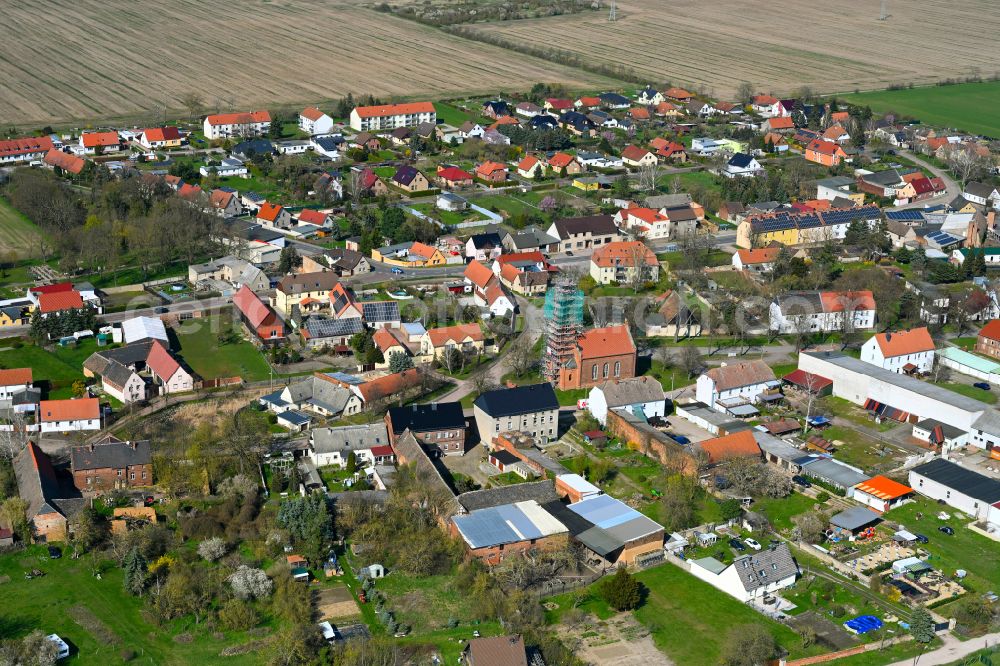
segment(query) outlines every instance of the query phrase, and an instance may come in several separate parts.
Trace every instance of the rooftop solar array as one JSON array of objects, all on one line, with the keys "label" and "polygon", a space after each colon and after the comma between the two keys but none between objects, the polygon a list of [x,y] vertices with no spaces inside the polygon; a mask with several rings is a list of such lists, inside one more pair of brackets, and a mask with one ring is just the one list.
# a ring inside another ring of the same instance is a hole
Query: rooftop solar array
[{"label": "rooftop solar array", "polygon": [[366,381],[356,376],[340,372],[330,372],[325,374],[330,377],[346,384],[351,385],[360,385],[365,383]]},{"label": "rooftop solar array", "polygon": [[924,212],[919,209],[905,209],[903,210],[889,210],[885,212],[887,219],[898,221],[922,221],[924,218]]},{"label": "rooftop solar array", "polygon": [[387,322],[400,320],[400,315],[398,303],[394,301],[379,301],[377,302],[367,302],[362,304],[363,308],[363,317],[366,322]]},{"label": "rooftop solar array", "polygon": [[332,319],[309,319],[305,326],[312,337],[330,337],[356,334],[364,330],[364,326],[359,318],[353,317],[334,320]]}]

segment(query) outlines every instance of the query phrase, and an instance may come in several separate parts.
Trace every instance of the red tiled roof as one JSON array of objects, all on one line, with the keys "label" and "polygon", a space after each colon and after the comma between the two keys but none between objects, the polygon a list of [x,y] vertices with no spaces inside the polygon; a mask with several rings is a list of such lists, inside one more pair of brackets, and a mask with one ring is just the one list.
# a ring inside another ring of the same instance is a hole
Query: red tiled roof
[{"label": "red tiled roof", "polygon": [[50,166],[54,167],[58,167],[72,174],[80,174],[86,163],[84,159],[68,153],[63,152],[53,148],[44,156],[43,161]]},{"label": "red tiled roof", "polygon": [[818,392],[833,384],[832,380],[826,378],[800,369],[797,369],[782,377],[782,380],[808,390],[813,393]]},{"label": "red tiled roof", "polygon": [[504,265],[513,262],[530,261],[538,263],[545,263],[545,256],[539,251],[530,251],[528,252],[522,252],[506,254],[503,254],[495,260],[501,265]]},{"label": "red tiled roof", "polygon": [[576,158],[574,156],[564,152],[558,152],[548,159],[549,166],[555,169],[558,169],[567,167],[574,162]]},{"label": "red tiled roof", "polygon": [[644,107],[634,107],[629,110],[630,115],[637,120],[647,120],[651,117],[648,109]]},{"label": "red tiled roof", "polygon": [[100,146],[117,146],[120,142],[120,138],[117,132],[113,131],[107,132],[95,132],[83,133],[82,138],[83,146],[87,148],[94,148]]},{"label": "red tiled roof", "polygon": [[311,209],[302,209],[298,215],[298,221],[321,226],[326,222],[327,214],[317,210]]},{"label": "red tiled roof", "polygon": [[1000,319],[994,319],[987,323],[980,331],[978,336],[993,340],[1000,340]]},{"label": "red tiled roof", "polygon": [[698,446],[708,454],[709,463],[713,464],[734,458],[751,457],[760,456],[760,449],[753,435],[753,430],[746,430],[703,441]]},{"label": "red tiled roof", "polygon": [[448,167],[439,168],[437,173],[438,177],[451,182],[472,180],[473,176],[468,172],[452,165]]},{"label": "red tiled roof", "polygon": [[164,382],[168,381],[177,371],[181,367],[177,361],[163,345],[159,340],[154,340],[152,344],[146,360],[147,367],[159,377]]},{"label": "red tiled roof", "polygon": [[0,386],[13,386],[31,384],[33,380],[32,368],[13,368],[11,369],[0,369]]},{"label": "red tiled roof", "polygon": [[633,161],[639,161],[651,152],[635,145],[628,145],[621,151],[621,158]]},{"label": "red tiled roof", "polygon": [[273,204],[269,202],[264,202],[261,206],[256,216],[257,218],[272,222],[277,219],[283,209],[282,205]]},{"label": "red tiled roof", "polygon": [[744,249],[737,250],[737,252],[743,265],[748,265],[770,263],[774,262],[780,252],[780,248],[774,247],[769,247],[750,250]]},{"label": "red tiled roof", "polygon": [[380,457],[393,456],[394,452],[390,445],[381,445],[379,446],[375,446],[370,449],[372,455],[376,457]]},{"label": "red tiled roof", "polygon": [[930,351],[935,349],[935,345],[926,326],[905,331],[880,333],[875,336],[876,342],[885,358]]},{"label": "red tiled roof", "polygon": [[492,271],[486,265],[479,261],[472,261],[466,268],[463,275],[475,285],[481,289],[485,289],[491,280],[495,277]]},{"label": "red tiled roof", "polygon": [[166,126],[164,127],[144,129],[145,138],[149,141],[174,141],[180,139],[180,134],[178,128],[173,126]]},{"label": "red tiled roof", "polygon": [[355,110],[360,118],[366,118],[416,114],[425,113],[437,113],[432,102],[415,102],[398,104],[357,107]]},{"label": "red tiled roof", "polygon": [[484,337],[481,329],[478,324],[461,324],[452,326],[428,329],[427,333],[434,348],[439,348],[445,346],[448,342],[461,343],[470,338],[474,341],[483,341]]},{"label": "red tiled roof", "polygon": [[388,375],[358,385],[357,389],[361,394],[364,401],[374,400],[396,396],[407,389],[418,385],[421,381],[419,372],[415,367],[402,372]]},{"label": "red tiled roof", "polygon": [[859,291],[846,291],[838,292],[834,291],[820,292],[820,296],[824,312],[840,312],[850,309],[850,311],[869,310],[876,310],[876,304],[872,292],[867,290]]},{"label": "red tiled roof", "polygon": [[842,148],[837,143],[820,139],[813,139],[806,147],[806,152],[813,152],[821,154],[833,156],[843,152]]},{"label": "red tiled roof", "polygon": [[766,121],[769,128],[773,130],[780,129],[794,129],[794,124],[791,117],[776,117],[770,118]]},{"label": "red tiled roof", "polygon": [[264,109],[259,111],[230,113],[207,115],[206,120],[210,126],[242,124],[271,122],[271,117],[269,112]]},{"label": "red tiled roof", "polygon": [[530,155],[526,155],[518,164],[518,169],[524,171],[528,171],[532,169],[539,161],[537,157]]},{"label": "red tiled roof", "polygon": [[220,189],[216,189],[211,192],[210,202],[214,208],[225,209],[236,194]]},{"label": "red tiled roof", "polygon": [[99,400],[95,398],[83,398],[79,399],[49,400],[39,402],[39,410],[42,422],[72,421],[99,418],[100,413]]},{"label": "red tiled roof", "polygon": [[635,345],[627,325],[591,329],[583,333],[577,340],[577,346],[580,350],[582,359],[637,353]]},{"label": "red tiled roof", "polygon": [[421,242],[414,242],[409,251],[409,254],[423,258],[425,260],[430,260],[438,250]]},{"label": "red tiled roof", "polygon": [[646,245],[639,241],[615,241],[599,247],[592,252],[591,261],[600,267],[604,268],[618,266],[632,267],[638,260],[648,266],[658,266],[656,255]]},{"label": "red tiled roof", "polygon": [[549,98],[545,101],[548,105],[555,109],[569,109],[574,107],[573,101],[568,99],[554,98]]},{"label": "red tiled roof", "polygon": [[307,107],[301,111],[300,115],[305,118],[312,121],[316,121],[326,114],[316,107]]},{"label": "red tiled roof", "polygon": [[778,102],[777,98],[769,95],[757,95],[752,100],[753,104],[758,105],[772,105]]},{"label": "red tiled roof", "polygon": [[387,327],[381,327],[375,331],[372,337],[373,342],[380,351],[384,354],[393,347],[399,346],[406,349],[406,346],[401,338],[401,332],[397,329],[391,329]]},{"label": "red tiled roof", "polygon": [[479,165],[475,171],[481,176],[488,176],[498,171],[507,172],[508,168],[506,164],[492,161],[486,161]]},{"label": "red tiled roof", "polygon": [[202,192],[200,186],[187,183],[183,183],[177,191],[177,196],[190,201],[196,199]]},{"label": "red tiled roof", "polygon": [[599,97],[591,97],[581,97],[577,100],[582,106],[591,107],[595,107],[600,105],[601,101]]},{"label": "red tiled roof", "polygon": [[47,136],[42,137],[28,137],[5,140],[0,140],[0,157],[7,157],[33,153],[46,152],[52,149],[53,145],[51,139]]},{"label": "red tiled roof", "polygon": [[682,88],[672,87],[663,92],[664,96],[676,99],[686,99],[692,97],[691,93]]},{"label": "red tiled roof", "polygon": [[82,308],[83,304],[82,295],[76,291],[62,291],[64,292],[46,293],[42,293],[38,295],[39,308],[42,313],[48,313],[71,309]]},{"label": "red tiled roof", "polygon": [[233,302],[236,307],[247,319],[250,324],[255,328],[259,327],[272,313],[271,308],[266,304],[247,286],[243,285],[233,298]]},{"label": "red tiled roof", "polygon": [[64,292],[73,291],[74,289],[71,282],[62,282],[53,284],[31,287],[30,292],[34,294],[42,294]]}]

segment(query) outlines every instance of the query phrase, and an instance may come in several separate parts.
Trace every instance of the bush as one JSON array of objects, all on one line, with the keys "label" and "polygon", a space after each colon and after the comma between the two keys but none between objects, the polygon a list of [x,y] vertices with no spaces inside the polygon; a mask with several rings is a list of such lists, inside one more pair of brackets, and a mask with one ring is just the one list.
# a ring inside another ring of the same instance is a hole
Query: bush
[{"label": "bush", "polygon": [[599,591],[602,599],[608,603],[612,608],[618,611],[631,610],[638,607],[641,600],[641,584],[624,568],[619,568],[614,576],[606,579],[601,583]]},{"label": "bush", "polygon": [[225,555],[227,551],[226,543],[221,537],[212,537],[201,542],[198,547],[198,552],[199,556],[208,561],[213,562],[219,559]]},{"label": "bush", "polygon": [[237,599],[228,600],[219,613],[219,618],[224,628],[233,631],[246,631],[258,625],[260,620],[259,615],[252,605],[245,601]]},{"label": "bush", "polygon": [[822,491],[817,494],[816,499],[818,503],[824,503],[828,501],[832,496],[826,491]]},{"label": "bush", "polygon": [[127,662],[132,661],[135,657],[137,653],[133,650],[129,649],[125,649],[120,652],[120,657],[123,662]]}]

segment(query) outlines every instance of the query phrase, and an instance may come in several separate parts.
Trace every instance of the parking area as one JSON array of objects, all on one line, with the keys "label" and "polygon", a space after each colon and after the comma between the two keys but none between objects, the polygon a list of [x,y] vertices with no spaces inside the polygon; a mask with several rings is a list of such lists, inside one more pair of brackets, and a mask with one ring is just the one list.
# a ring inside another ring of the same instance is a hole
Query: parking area
[{"label": "parking area", "polygon": [[714,435],[694,424],[674,414],[667,417],[671,425],[669,431],[674,434],[681,435],[688,438],[692,442],[701,442],[714,437]]},{"label": "parking area", "polygon": [[950,454],[957,464],[995,479],[1000,479],[1000,460],[993,459],[982,451],[972,447],[963,450],[955,451]]}]

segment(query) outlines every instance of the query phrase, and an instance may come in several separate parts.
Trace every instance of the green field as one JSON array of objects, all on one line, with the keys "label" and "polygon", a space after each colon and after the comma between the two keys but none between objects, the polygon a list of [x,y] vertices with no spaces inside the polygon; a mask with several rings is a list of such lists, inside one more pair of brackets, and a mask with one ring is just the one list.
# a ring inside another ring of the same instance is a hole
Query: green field
[{"label": "green field", "polygon": [[177,333],[177,339],[180,355],[198,375],[205,379],[223,377],[240,376],[246,381],[255,381],[267,379],[270,375],[269,367],[261,353],[249,342],[242,340],[219,345],[218,334],[224,325],[232,326],[230,318],[216,316],[186,322]]},{"label": "green field", "polygon": [[1000,105],[1000,82],[986,82],[894,90],[876,91],[850,95],[843,98],[851,103],[869,105],[876,113],[893,112],[899,115],[915,118],[927,124],[954,128],[1000,138],[1000,117],[989,111]]},{"label": "green field", "polygon": [[5,198],[0,197],[0,253],[15,252],[19,258],[25,258],[29,256],[38,254],[39,243],[44,237],[42,231],[22,214],[11,206]]},{"label": "green field", "polygon": [[[0,580],[6,581],[0,586],[4,599],[0,607],[0,625],[4,637],[24,635],[37,628],[47,634],[56,633],[71,645],[71,658],[73,664],[103,666],[122,662],[122,650],[134,651],[137,663],[174,664],[219,663],[219,651],[228,646],[249,641],[245,632],[220,634],[221,638],[216,638],[205,628],[196,628],[192,619],[181,620],[159,627],[145,621],[142,612],[144,600],[127,595],[123,590],[121,570],[107,562],[102,565],[102,579],[97,579],[91,572],[97,565],[89,554],[75,561],[66,556],[58,560],[50,560],[43,546],[32,546],[28,550],[0,556]],[[262,664],[265,658],[258,650],[238,657],[239,663]],[[44,577],[27,580],[22,576],[28,569],[38,569],[46,573]],[[189,643],[174,638],[188,631],[193,639]],[[95,616],[104,627],[93,625]]]},{"label": "green field", "polygon": [[30,367],[33,371],[33,379],[36,386],[42,385],[48,392],[42,396],[48,399],[72,398],[72,383],[83,379],[82,364],[98,347],[93,339],[85,340],[74,347],[54,347],[52,351],[30,344],[25,344],[18,348],[8,347],[0,352],[0,368],[4,369]]}]

